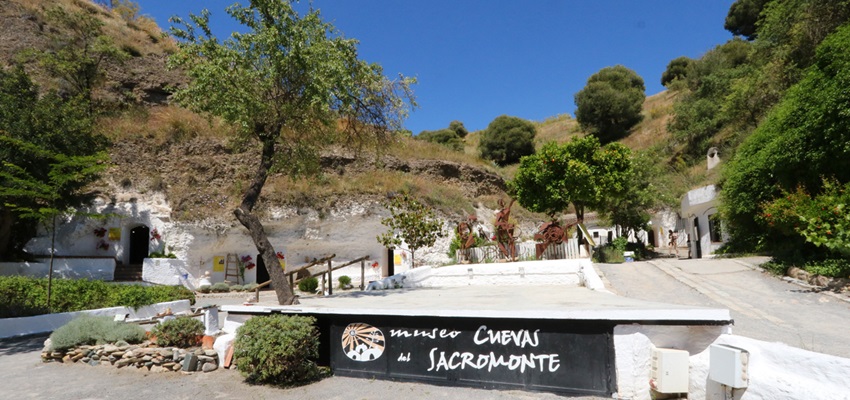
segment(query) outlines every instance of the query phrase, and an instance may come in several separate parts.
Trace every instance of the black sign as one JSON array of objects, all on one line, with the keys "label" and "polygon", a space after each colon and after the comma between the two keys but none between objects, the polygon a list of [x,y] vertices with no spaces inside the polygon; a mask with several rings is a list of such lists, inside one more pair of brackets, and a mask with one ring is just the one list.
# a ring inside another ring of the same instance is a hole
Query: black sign
[{"label": "black sign", "polygon": [[330,347],[331,365],[335,374],[492,388],[505,388],[550,391],[559,393],[609,395],[615,391],[613,360],[612,326],[585,321],[562,321],[511,319],[408,317],[368,317],[336,316],[330,324]]}]

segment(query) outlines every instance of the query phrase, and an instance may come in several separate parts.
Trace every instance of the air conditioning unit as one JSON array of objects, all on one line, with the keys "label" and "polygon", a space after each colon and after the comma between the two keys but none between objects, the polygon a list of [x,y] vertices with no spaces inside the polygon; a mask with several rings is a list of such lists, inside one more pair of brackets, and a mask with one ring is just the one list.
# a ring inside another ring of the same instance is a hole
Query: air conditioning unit
[{"label": "air conditioning unit", "polygon": [[720,344],[712,344],[710,347],[709,379],[724,385],[734,388],[746,388],[748,385],[748,370],[749,354],[746,350],[732,346]]},{"label": "air conditioning unit", "polygon": [[683,350],[656,348],[652,351],[651,368],[651,376],[650,385],[656,392],[663,393],[687,393],[689,390],[689,353]]}]

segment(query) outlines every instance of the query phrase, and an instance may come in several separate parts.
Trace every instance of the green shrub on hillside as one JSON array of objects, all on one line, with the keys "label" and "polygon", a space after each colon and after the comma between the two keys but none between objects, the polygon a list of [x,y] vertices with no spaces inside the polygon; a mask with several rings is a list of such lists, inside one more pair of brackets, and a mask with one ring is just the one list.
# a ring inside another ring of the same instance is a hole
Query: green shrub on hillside
[{"label": "green shrub on hillside", "polygon": [[230,291],[230,287],[227,283],[221,282],[219,282],[212,285],[211,290],[214,293],[226,293]]},{"label": "green shrub on hillside", "polygon": [[343,275],[338,278],[339,286],[340,288],[344,288],[350,285],[352,281],[350,277],[346,275]]},{"label": "green shrub on hillside", "polygon": [[493,120],[481,135],[478,149],[482,158],[494,161],[497,164],[503,166],[519,162],[520,158],[535,153],[534,138],[537,132],[534,123],[520,118],[503,115]]},{"label": "green shrub on hillside", "polygon": [[251,318],[238,329],[234,345],[234,357],[239,370],[248,382],[281,385],[290,385],[312,381],[321,377],[321,370],[314,361],[319,355],[319,345],[318,334],[313,317],[274,315]]},{"label": "green shrub on hillside", "polygon": [[64,350],[81,345],[91,345],[103,343],[113,343],[119,341],[125,341],[129,343],[139,343],[145,339],[145,329],[138,325],[114,321],[111,317],[84,315],[72,320],[55,331],[50,335],[51,345],[51,350]]},{"label": "green shrub on hillside", "polygon": [[195,347],[200,345],[200,339],[204,332],[204,324],[199,320],[189,317],[179,317],[177,318],[165,321],[157,325],[152,329],[152,333],[156,338],[157,345],[163,347],[178,347],[182,348]]}]

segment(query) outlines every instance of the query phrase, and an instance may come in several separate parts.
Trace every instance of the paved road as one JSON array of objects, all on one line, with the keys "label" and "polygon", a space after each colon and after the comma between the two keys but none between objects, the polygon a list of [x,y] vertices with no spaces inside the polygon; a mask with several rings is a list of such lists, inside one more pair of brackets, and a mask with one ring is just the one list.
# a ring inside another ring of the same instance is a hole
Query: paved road
[{"label": "paved road", "polygon": [[597,269],[605,276],[606,284],[610,290],[618,294],[645,300],[660,301],[678,304],[729,308],[735,321],[732,333],[760,340],[782,342],[795,347],[842,357],[850,358],[850,343],[847,339],[847,329],[850,325],[850,303],[828,294],[810,290],[787,282],[765,272],[760,272],[756,266],[768,259],[758,257],[738,259],[706,259],[694,260],[658,259],[650,261],[619,264],[597,264]]}]

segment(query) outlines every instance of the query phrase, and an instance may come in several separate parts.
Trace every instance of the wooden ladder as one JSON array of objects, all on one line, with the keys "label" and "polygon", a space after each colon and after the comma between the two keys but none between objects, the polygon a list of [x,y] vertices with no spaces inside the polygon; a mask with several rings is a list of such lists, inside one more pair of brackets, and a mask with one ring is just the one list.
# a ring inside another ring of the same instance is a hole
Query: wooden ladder
[{"label": "wooden ladder", "polygon": [[229,253],[226,258],[225,275],[225,280],[227,280],[232,276],[236,278],[236,283],[241,285],[241,281],[239,272],[240,266],[240,261],[237,254],[233,253]]}]

